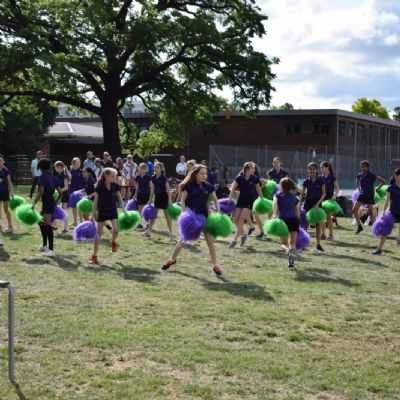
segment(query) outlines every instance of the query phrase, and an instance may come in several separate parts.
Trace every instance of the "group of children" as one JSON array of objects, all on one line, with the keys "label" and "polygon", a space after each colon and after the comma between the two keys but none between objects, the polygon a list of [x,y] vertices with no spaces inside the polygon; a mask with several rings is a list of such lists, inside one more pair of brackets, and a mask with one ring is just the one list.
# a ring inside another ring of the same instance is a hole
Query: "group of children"
[{"label": "group of children", "polygon": [[[33,202],[32,209],[41,200],[43,218],[39,225],[43,241],[40,249],[45,256],[54,256],[54,228],[52,218],[58,200],[64,209],[72,208],[73,226],[77,225],[79,221],[88,220],[89,216],[81,216],[75,206],[69,204],[69,193],[83,191],[87,197],[93,201],[92,220],[97,221],[97,234],[90,263],[97,263],[97,253],[104,228],[110,220],[112,233],[111,252],[117,252],[118,224],[118,205],[125,213],[125,205],[117,179],[117,171],[112,168],[104,168],[96,182],[91,167],[81,168],[79,158],[74,158],[69,169],[60,160],[55,163],[51,173],[52,163],[47,159],[42,159],[37,163],[42,173],[38,181],[39,190]],[[267,172],[267,178],[280,184],[279,192],[273,196],[273,210],[269,217],[282,219],[289,231],[289,238],[281,238],[282,244],[289,254],[288,268],[294,268],[297,235],[300,230],[301,205],[306,213],[315,207],[319,208],[324,200],[330,199],[335,200],[339,192],[339,185],[329,162],[325,161],[318,165],[312,162],[308,166],[308,176],[304,179],[301,190],[282,168],[282,161],[277,156],[273,161],[273,168]],[[234,201],[234,196],[238,195],[235,209],[232,217],[235,227],[234,237],[229,244],[230,248],[236,247],[239,239],[242,247],[255,229],[253,225],[253,216],[260,229],[259,239],[263,237],[263,225],[260,217],[252,212],[254,203],[258,197],[264,198],[262,190],[267,181],[261,177],[257,165],[252,162],[246,162],[230,188],[222,185],[217,189],[228,198],[228,203]],[[154,174],[150,177],[145,163],[141,163],[135,181],[134,197],[140,213],[145,205],[153,203],[157,210],[163,210],[167,225],[170,240],[175,241],[172,222],[166,210],[172,202],[171,192],[163,164],[157,161],[154,165]],[[183,208],[191,209],[195,214],[207,217],[213,204],[216,211],[220,210],[215,186],[208,182],[207,165],[197,164],[192,159],[188,164],[188,172],[178,189],[178,200]],[[381,188],[386,181],[370,171],[368,161],[361,161],[361,171],[357,176],[357,184],[359,195],[353,207],[353,213],[358,225],[356,235],[363,231],[359,213],[360,206],[365,205],[369,210],[371,221],[375,222],[374,199],[375,191]],[[14,191],[8,170],[4,165],[4,157],[0,155],[0,198],[9,226],[4,232],[11,233],[13,230],[11,216],[7,204]],[[400,169],[396,169],[388,188],[384,207],[384,211],[390,209],[396,222],[400,222]],[[316,237],[316,250],[323,252],[321,240],[334,240],[332,215],[328,213],[326,223],[315,223]],[[203,232],[210,254],[213,272],[218,276],[223,272],[217,263],[215,248],[211,237],[208,233]],[[177,244],[171,257],[163,264],[162,269],[166,270],[176,263],[177,257],[184,245],[182,238]],[[144,236],[150,237],[156,220],[145,221]],[[372,254],[381,254],[386,236],[381,236],[378,247]],[[68,224],[65,220],[62,232],[68,233]],[[245,223],[250,224],[247,233],[243,232]],[[380,185],[375,189],[374,184],[377,179]],[[58,191],[58,199],[53,194]]]}]

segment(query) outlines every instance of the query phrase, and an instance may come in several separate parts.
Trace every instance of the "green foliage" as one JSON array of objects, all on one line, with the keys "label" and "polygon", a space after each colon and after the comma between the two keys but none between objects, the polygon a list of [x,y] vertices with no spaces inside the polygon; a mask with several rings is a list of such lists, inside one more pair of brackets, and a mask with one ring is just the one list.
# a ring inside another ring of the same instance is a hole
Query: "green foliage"
[{"label": "green foliage", "polygon": [[273,236],[282,237],[288,237],[289,235],[289,231],[287,226],[284,221],[278,218],[274,218],[265,222],[264,226],[264,230],[265,234],[268,234]]},{"label": "green foliage", "polygon": [[393,117],[392,115],[393,120],[398,121],[400,122],[400,107],[395,107],[393,111],[394,111]]},{"label": "green foliage", "polygon": [[271,110],[294,110],[294,106],[290,103],[284,103],[283,105],[279,106],[273,106],[272,105]]},{"label": "green foliage", "polygon": [[370,100],[365,97],[356,100],[352,107],[352,111],[363,114],[386,119],[390,119],[389,112],[379,101],[374,98]]}]

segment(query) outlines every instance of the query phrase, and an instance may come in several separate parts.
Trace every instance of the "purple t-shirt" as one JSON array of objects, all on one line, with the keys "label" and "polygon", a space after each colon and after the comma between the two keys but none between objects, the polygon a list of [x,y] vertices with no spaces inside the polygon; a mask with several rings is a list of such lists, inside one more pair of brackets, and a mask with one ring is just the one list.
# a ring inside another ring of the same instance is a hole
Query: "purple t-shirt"
[{"label": "purple t-shirt", "polygon": [[186,185],[184,189],[188,194],[186,201],[186,206],[194,211],[194,212],[199,214],[207,212],[208,208],[207,202],[209,194],[215,191],[214,186],[206,182],[201,184],[195,183],[197,182],[193,182],[187,185]]},{"label": "purple t-shirt", "polygon": [[390,193],[390,210],[395,213],[400,213],[400,188],[399,186],[395,184],[391,184],[386,191]]},{"label": "purple t-shirt", "polygon": [[365,174],[361,172],[357,176],[358,181],[359,179],[360,187],[360,194],[366,196],[373,198],[374,196],[374,183],[376,179],[376,175],[370,171]]},{"label": "purple t-shirt", "polygon": [[296,205],[297,205],[299,201],[297,197],[294,194],[290,193],[278,193],[280,194],[276,195],[279,211],[279,217],[282,219],[292,219],[297,217],[296,212]]},{"label": "purple t-shirt", "polygon": [[4,166],[0,169],[0,192],[7,192],[7,194],[9,190],[8,187],[8,177],[10,174],[9,170]]},{"label": "purple t-shirt", "polygon": [[157,194],[165,193],[166,191],[166,187],[167,179],[164,175],[160,175],[158,178],[155,174],[151,179],[152,182],[154,186],[154,193]]},{"label": "purple t-shirt", "polygon": [[288,175],[288,174],[285,170],[281,169],[280,169],[279,173],[274,169],[270,169],[267,173],[267,177],[268,175],[270,179],[273,180],[277,183],[279,183],[281,179],[287,177]]},{"label": "purple t-shirt", "polygon": [[99,183],[95,189],[95,191],[98,195],[98,210],[100,214],[107,215],[114,214],[117,210],[117,200],[116,193],[120,190],[120,186],[116,183],[112,182],[109,190],[104,183]]},{"label": "purple t-shirt", "polygon": [[67,177],[65,173],[63,172],[60,173],[54,172],[54,177],[57,183],[57,187],[59,188],[63,188],[64,186],[64,182]]},{"label": "purple t-shirt", "polygon": [[81,168],[77,169],[70,169],[71,179],[70,187],[70,191],[73,192],[78,190],[82,190],[84,187],[83,179],[82,170]]},{"label": "purple t-shirt", "polygon": [[326,195],[331,197],[334,193],[335,190],[334,183],[337,179],[336,178],[333,174],[329,174],[328,176],[320,175],[320,176],[324,182],[325,183]]},{"label": "purple t-shirt", "polygon": [[324,186],[324,182],[320,176],[318,176],[315,181],[312,181],[311,177],[306,178],[303,182],[303,187],[306,188],[306,199],[317,199],[321,198],[322,194],[322,187]]},{"label": "purple t-shirt", "polygon": [[95,187],[94,186],[96,182],[94,178],[91,176],[86,180],[87,179],[83,179],[84,189],[87,195],[91,195],[95,191]]},{"label": "purple t-shirt", "polygon": [[152,179],[149,175],[145,174],[144,176],[139,176],[141,175],[136,176],[136,181],[138,184],[138,194],[145,195],[149,194],[150,192],[150,185],[149,187],[150,182]]},{"label": "purple t-shirt", "polygon": [[43,196],[53,196],[53,194],[55,190],[58,186],[58,182],[56,178],[49,172],[43,172],[38,181],[39,186],[43,186],[44,187],[44,191]]},{"label": "purple t-shirt", "polygon": [[260,180],[258,176],[254,175],[250,175],[250,176],[247,180],[243,174],[239,174],[235,179],[237,183],[240,193],[241,196],[253,196],[256,189],[255,190],[256,185],[260,185]]}]

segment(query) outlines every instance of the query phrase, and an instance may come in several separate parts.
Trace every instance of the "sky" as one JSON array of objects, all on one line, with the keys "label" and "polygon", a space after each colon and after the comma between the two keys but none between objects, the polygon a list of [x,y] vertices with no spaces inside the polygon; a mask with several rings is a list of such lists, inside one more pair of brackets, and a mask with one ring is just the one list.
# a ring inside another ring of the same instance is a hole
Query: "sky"
[{"label": "sky", "polygon": [[254,47],[268,55],[280,58],[280,64],[273,67],[273,72],[278,75],[273,85],[277,91],[272,94],[272,105],[280,105],[286,102],[292,103],[295,108],[335,108],[350,110],[353,102],[359,97],[376,98],[390,110],[400,105],[400,0],[257,0],[257,4],[268,18],[265,24],[268,35],[254,41]]}]

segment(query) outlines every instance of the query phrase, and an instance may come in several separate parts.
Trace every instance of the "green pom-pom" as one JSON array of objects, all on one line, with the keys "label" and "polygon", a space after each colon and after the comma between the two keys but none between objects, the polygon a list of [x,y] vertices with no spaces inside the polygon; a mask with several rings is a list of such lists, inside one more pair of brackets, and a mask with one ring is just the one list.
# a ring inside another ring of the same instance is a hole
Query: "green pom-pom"
[{"label": "green pom-pom", "polygon": [[80,213],[84,214],[88,214],[92,213],[92,210],[93,204],[91,200],[87,198],[83,199],[81,199],[77,204],[77,208]]},{"label": "green pom-pom", "polygon": [[27,204],[25,204],[18,207],[15,214],[17,220],[21,223],[27,226],[32,226],[40,222],[42,219],[41,215],[37,212],[33,210],[31,205]]},{"label": "green pom-pom", "polygon": [[273,195],[275,194],[277,186],[277,183],[273,180],[268,180],[264,186],[263,185],[262,192],[264,197],[271,200],[273,199]]},{"label": "green pom-pom", "polygon": [[374,202],[375,204],[379,203],[382,199],[382,198],[378,192],[375,192],[374,197]]},{"label": "green pom-pom", "polygon": [[327,213],[334,214],[336,214],[344,211],[342,209],[341,207],[337,201],[329,199],[322,202],[322,206],[323,210]]},{"label": "green pom-pom", "polygon": [[253,212],[254,212],[261,215],[266,214],[271,212],[273,208],[273,204],[271,200],[259,197],[255,201],[253,205]]},{"label": "green pom-pom", "polygon": [[211,192],[208,196],[207,200],[207,204],[210,205],[214,201],[212,193]]},{"label": "green pom-pom", "polygon": [[54,190],[53,194],[53,198],[57,201],[55,202],[59,202],[60,200],[59,196],[59,192],[56,190]]},{"label": "green pom-pom", "polygon": [[282,220],[278,218],[274,218],[267,221],[264,225],[264,233],[274,236],[283,237],[288,237],[289,235],[289,231],[287,226],[285,222]]},{"label": "green pom-pom", "polygon": [[135,211],[128,211],[125,213],[119,213],[118,218],[118,226],[120,231],[134,229],[139,225],[141,218],[139,212]]},{"label": "green pom-pom", "polygon": [[233,227],[233,223],[231,219],[228,215],[219,213],[212,213],[206,218],[205,232],[210,234],[213,239],[217,239],[215,238],[220,237],[226,238],[232,233]]},{"label": "green pom-pom", "polygon": [[388,187],[388,185],[384,185],[377,191],[375,192],[379,195],[380,199],[382,199],[386,196]]},{"label": "green pom-pom", "polygon": [[326,215],[325,211],[321,208],[317,207],[314,207],[308,211],[306,215],[307,219],[308,222],[312,224],[317,224],[326,222]]},{"label": "green pom-pom", "polygon": [[168,206],[167,211],[168,214],[171,220],[175,221],[178,220],[178,219],[182,212],[182,209],[180,205],[176,204],[172,204]]},{"label": "green pom-pom", "polygon": [[23,198],[19,196],[13,196],[9,201],[8,206],[9,204],[9,208],[13,211],[20,206],[24,204],[26,204],[26,200]]}]

